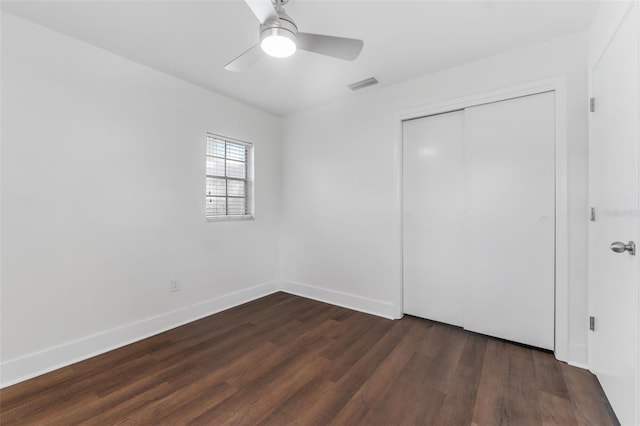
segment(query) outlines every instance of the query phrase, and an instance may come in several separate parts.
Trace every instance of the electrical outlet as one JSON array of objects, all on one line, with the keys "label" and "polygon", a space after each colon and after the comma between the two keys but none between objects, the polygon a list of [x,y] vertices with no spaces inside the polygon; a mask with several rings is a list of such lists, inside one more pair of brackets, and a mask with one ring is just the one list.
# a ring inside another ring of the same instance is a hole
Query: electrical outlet
[{"label": "electrical outlet", "polygon": [[170,292],[177,292],[181,290],[181,285],[180,280],[170,280]]}]

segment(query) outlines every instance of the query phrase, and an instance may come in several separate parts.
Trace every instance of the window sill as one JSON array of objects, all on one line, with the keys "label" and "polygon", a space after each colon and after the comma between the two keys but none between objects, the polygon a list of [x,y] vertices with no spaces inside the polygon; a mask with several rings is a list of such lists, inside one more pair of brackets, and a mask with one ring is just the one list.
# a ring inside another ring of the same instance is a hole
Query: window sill
[{"label": "window sill", "polygon": [[255,220],[254,216],[250,215],[246,215],[244,216],[220,216],[216,217],[212,216],[210,217],[206,217],[206,222],[222,222],[243,221],[248,221]]}]

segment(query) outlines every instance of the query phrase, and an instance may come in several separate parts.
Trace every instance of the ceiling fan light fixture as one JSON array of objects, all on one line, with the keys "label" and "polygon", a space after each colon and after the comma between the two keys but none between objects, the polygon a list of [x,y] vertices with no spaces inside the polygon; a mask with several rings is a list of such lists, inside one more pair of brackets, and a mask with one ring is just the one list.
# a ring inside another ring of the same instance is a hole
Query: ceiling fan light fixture
[{"label": "ceiling fan light fixture", "polygon": [[318,34],[299,32],[296,23],[285,11],[283,6],[290,0],[244,0],[246,4],[253,13],[260,23],[259,32],[259,42],[225,65],[225,69],[236,72],[245,71],[258,62],[263,56],[263,52],[273,57],[283,58],[294,54],[298,49],[348,61],[353,61],[359,56],[364,44],[362,40]]},{"label": "ceiling fan light fixture", "polygon": [[286,29],[278,27],[270,28],[262,32],[261,37],[261,47],[264,52],[273,57],[282,58],[291,56],[295,53],[296,49],[295,35]]}]

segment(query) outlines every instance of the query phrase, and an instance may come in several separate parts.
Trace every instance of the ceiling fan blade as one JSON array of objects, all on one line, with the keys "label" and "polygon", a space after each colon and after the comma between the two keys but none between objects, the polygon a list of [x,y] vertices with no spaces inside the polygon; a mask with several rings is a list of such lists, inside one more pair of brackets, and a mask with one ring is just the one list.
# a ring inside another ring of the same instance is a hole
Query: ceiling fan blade
[{"label": "ceiling fan blade", "polygon": [[345,60],[353,61],[358,57],[363,47],[363,40],[306,33],[297,33],[296,42],[297,48],[311,52],[334,57]]},{"label": "ceiling fan blade", "polygon": [[248,6],[262,25],[269,21],[278,20],[279,18],[273,5],[271,0],[244,0]]},{"label": "ceiling fan blade", "polygon": [[263,57],[263,53],[259,43],[252,47],[227,64],[225,67],[226,70],[238,72],[244,71],[250,68],[256,63]]}]

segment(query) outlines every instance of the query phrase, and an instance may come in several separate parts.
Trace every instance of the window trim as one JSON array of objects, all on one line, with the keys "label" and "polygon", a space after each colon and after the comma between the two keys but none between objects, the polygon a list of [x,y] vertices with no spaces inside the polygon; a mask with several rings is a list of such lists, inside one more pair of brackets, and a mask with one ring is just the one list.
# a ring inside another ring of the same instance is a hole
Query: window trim
[{"label": "window trim", "polygon": [[245,199],[249,203],[248,214],[242,215],[232,215],[208,216],[206,212],[207,197],[206,190],[206,182],[209,177],[216,177],[207,174],[206,165],[205,166],[205,196],[204,200],[205,208],[205,218],[206,222],[250,221],[255,219],[254,160],[254,144],[249,142],[221,135],[211,132],[207,132],[205,139],[205,159],[208,157],[219,158],[208,154],[207,147],[207,143],[210,138],[218,139],[227,142],[238,144],[247,147],[247,157],[245,175],[246,173],[246,179],[227,178],[225,175],[224,179],[238,180],[246,182]]}]

